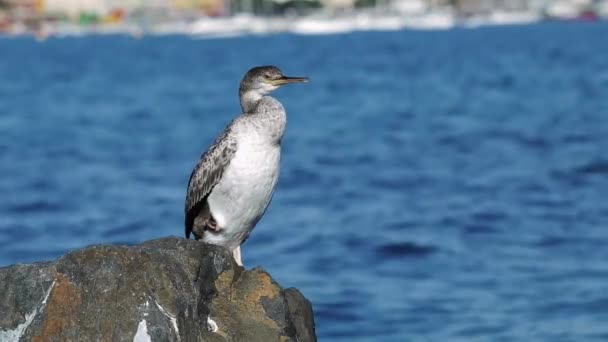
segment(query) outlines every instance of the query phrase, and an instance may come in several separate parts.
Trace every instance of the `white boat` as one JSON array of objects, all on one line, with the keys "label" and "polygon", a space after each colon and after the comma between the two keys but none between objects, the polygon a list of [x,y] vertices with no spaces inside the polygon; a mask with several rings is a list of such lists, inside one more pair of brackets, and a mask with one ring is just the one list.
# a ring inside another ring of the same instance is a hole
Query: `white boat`
[{"label": "white boat", "polygon": [[430,12],[421,16],[409,17],[404,21],[404,27],[413,29],[436,30],[449,29],[454,27],[456,22],[455,18],[453,14],[449,12]]},{"label": "white boat", "polygon": [[516,25],[527,24],[540,21],[542,18],[539,14],[532,12],[520,12],[500,11],[496,11],[485,15],[481,15],[470,17],[465,20],[460,24],[464,27],[471,28],[483,26],[500,25]]},{"label": "white boat", "polygon": [[607,0],[600,2],[595,5],[595,9],[597,13],[600,17],[608,17],[608,0]]},{"label": "white boat", "polygon": [[565,1],[556,1],[548,4],[545,10],[547,15],[554,18],[565,19],[573,19],[577,18],[580,14],[584,6],[585,6],[584,1],[579,0],[575,1]]},{"label": "white boat", "polygon": [[288,28],[288,31],[293,33],[307,35],[333,34],[351,32],[356,29],[356,19],[352,17],[331,18],[326,15],[314,15],[296,19]]}]

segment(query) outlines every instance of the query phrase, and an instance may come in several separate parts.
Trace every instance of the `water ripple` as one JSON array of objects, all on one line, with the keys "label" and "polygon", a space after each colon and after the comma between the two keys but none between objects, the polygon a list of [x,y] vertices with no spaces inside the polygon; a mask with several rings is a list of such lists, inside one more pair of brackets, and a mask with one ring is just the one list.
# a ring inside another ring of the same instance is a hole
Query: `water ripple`
[{"label": "water ripple", "polygon": [[413,243],[407,242],[402,242],[400,243],[391,243],[385,244],[377,248],[377,253],[383,257],[390,258],[397,258],[420,257],[424,257],[432,254],[437,252],[437,248],[433,246],[421,245]]},{"label": "water ripple", "polygon": [[608,276],[608,176],[608,127],[606,123],[608,83],[608,23],[559,23],[435,31],[364,32],[321,36],[280,35],[199,41],[181,37],[147,37],[136,40],[112,35],[48,40],[41,44],[27,37],[0,39],[0,114],[0,265],[56,258],[69,250],[92,244],[119,242],[127,245],[167,235],[183,236],[183,197],[189,175],[200,154],[239,110],[237,82],[250,65],[276,63],[287,73],[311,76],[310,84],[283,88],[275,93],[288,110],[288,128],[282,144],[281,176],[270,207],[242,249],[246,266],[263,265],[284,287],[296,286],[313,302],[320,341],[607,341],[605,280]]}]

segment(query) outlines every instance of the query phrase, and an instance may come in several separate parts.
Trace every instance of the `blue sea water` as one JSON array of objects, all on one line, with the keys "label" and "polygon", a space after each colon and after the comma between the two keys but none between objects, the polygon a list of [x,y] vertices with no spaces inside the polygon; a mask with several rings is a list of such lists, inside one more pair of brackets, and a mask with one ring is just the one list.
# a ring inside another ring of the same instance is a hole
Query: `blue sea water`
[{"label": "blue sea water", "polygon": [[321,36],[284,35],[205,40],[174,36],[135,40],[121,36],[53,39],[40,43],[28,38],[0,38],[0,265],[53,259],[74,248],[103,243],[135,244],[149,239],[183,234],[183,203],[189,174],[200,154],[238,111],[237,83],[250,66],[274,63],[288,74],[309,76],[312,82],[279,90],[276,94],[288,110],[289,124],[283,143],[282,174],[271,207],[243,248],[246,266],[262,265],[284,286],[298,287],[313,303],[320,341],[608,341],[608,34],[608,24],[555,23],[525,26],[427,32],[376,32]]}]

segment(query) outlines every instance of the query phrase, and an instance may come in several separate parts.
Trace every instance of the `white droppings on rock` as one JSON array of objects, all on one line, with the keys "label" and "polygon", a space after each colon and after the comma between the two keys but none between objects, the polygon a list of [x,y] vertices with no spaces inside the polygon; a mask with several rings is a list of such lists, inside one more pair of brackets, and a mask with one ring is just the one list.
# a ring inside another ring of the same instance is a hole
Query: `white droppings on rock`
[{"label": "white droppings on rock", "polygon": [[26,315],[26,319],[24,323],[19,324],[16,328],[9,330],[0,329],[0,341],[7,342],[18,342],[26,328],[30,325],[34,318],[38,310],[34,310],[34,311]]},{"label": "white droppings on rock", "polygon": [[144,317],[146,317],[150,314],[147,311],[149,307],[149,301],[146,301],[145,304],[145,312],[143,313]]},{"label": "white droppings on rock", "polygon": [[55,280],[53,282],[47,291],[43,300],[40,307],[28,314],[26,313],[25,322],[20,324],[14,329],[6,330],[0,328],[0,341],[7,342],[18,342],[27,328],[32,322],[38,313],[42,311],[46,304],[52,290],[55,284]]},{"label": "white droppings on rock", "polygon": [[138,325],[137,331],[133,339],[133,342],[151,342],[151,337],[148,333],[147,328],[147,323],[145,319],[143,319]]},{"label": "white droppings on rock", "polygon": [[216,322],[208,316],[207,319],[207,328],[209,332],[217,332],[219,328]]},{"label": "white droppings on rock", "polygon": [[47,292],[42,303],[42,306],[46,305],[48,298],[50,295],[52,289],[53,289],[56,282],[54,280],[50,287],[47,291]]},{"label": "white droppings on rock", "polygon": [[170,319],[178,339],[178,342],[180,338],[179,331],[176,318],[174,315],[172,315],[167,311],[155,300],[155,303],[158,308],[163,315]]}]

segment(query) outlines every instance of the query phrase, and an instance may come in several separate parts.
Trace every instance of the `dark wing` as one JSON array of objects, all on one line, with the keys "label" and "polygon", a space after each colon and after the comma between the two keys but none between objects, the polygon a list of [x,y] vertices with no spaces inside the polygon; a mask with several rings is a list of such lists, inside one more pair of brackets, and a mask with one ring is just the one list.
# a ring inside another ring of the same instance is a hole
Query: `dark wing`
[{"label": "dark wing", "polygon": [[195,218],[205,203],[209,194],[214,186],[219,182],[225,170],[229,164],[236,151],[237,145],[236,139],[230,134],[234,120],[216,140],[212,146],[202,155],[197,165],[190,176],[185,203],[185,230],[186,238],[189,238],[193,228]]}]

